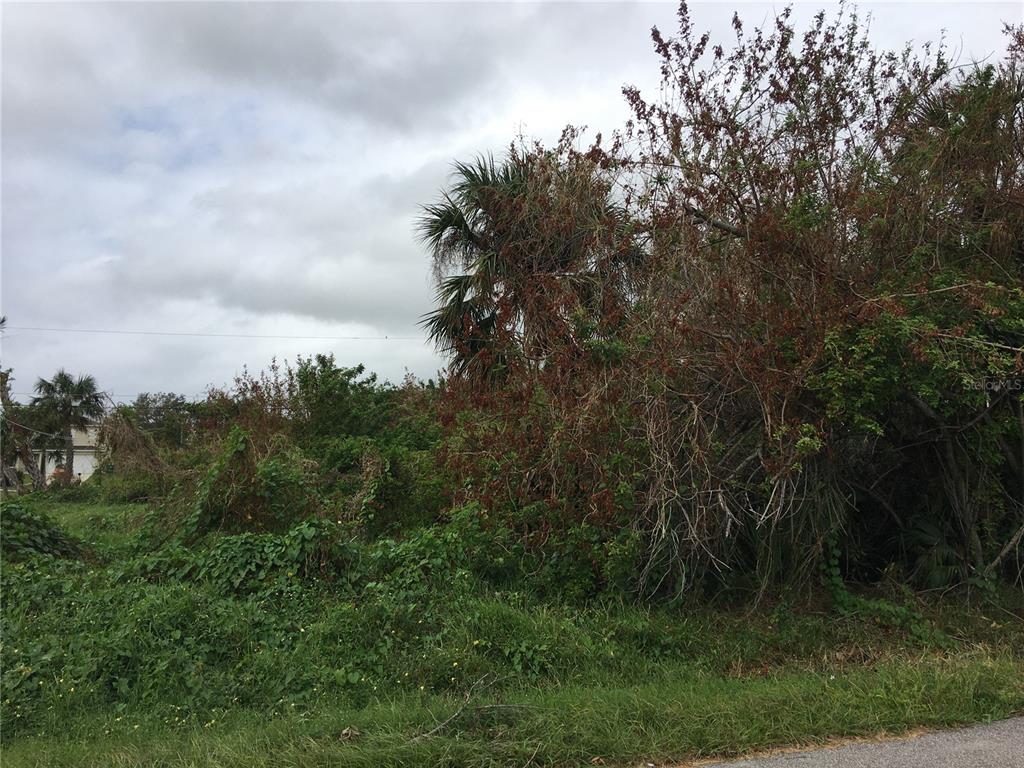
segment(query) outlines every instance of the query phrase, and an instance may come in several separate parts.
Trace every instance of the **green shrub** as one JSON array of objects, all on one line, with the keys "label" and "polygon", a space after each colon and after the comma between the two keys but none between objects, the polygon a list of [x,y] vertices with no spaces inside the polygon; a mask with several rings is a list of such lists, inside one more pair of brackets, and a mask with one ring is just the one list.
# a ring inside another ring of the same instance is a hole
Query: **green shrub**
[{"label": "green shrub", "polygon": [[153,553],[139,557],[121,572],[122,577],[142,576],[152,581],[192,581],[210,584],[219,592],[243,594],[265,590],[277,582],[299,579],[335,580],[346,575],[347,567],[353,556],[351,549],[343,539],[343,532],[337,524],[319,519],[310,519],[297,524],[282,534],[248,532],[218,536],[193,549],[174,543]]},{"label": "green shrub", "polygon": [[43,514],[16,504],[3,504],[0,508],[0,552],[5,560],[9,559],[15,561],[34,556],[45,556],[61,558],[78,558],[84,553],[82,545],[63,531],[58,525]]},{"label": "green shrub", "polygon": [[156,478],[140,474],[130,475],[106,475],[102,477],[96,487],[101,499],[108,503],[138,503],[157,499],[164,495],[165,490],[161,482]]},{"label": "green shrub", "polygon": [[295,522],[317,514],[321,505],[321,498],[310,475],[313,468],[300,451],[282,436],[272,441],[271,450],[265,455],[257,455],[249,432],[237,426],[231,429],[214,460],[202,474],[184,518],[177,522],[177,536],[185,541],[195,540],[212,531],[282,531]]},{"label": "green shrub", "polygon": [[375,374],[364,375],[366,369],[361,365],[349,368],[337,367],[333,355],[319,354],[307,359],[300,358],[295,373],[297,388],[297,403],[300,413],[301,433],[310,438],[341,435],[356,436],[378,434],[386,426],[391,417],[390,408],[396,391],[390,385],[379,384]]},{"label": "green shrub", "polygon": [[398,446],[367,446],[361,457],[360,484],[350,501],[354,518],[370,538],[428,525],[437,521],[449,497],[444,484],[445,479],[432,455],[425,451],[414,451]]},{"label": "green shrub", "polygon": [[66,486],[52,486],[43,491],[49,500],[75,503],[78,502],[95,502],[103,499],[103,493],[98,483],[91,479],[86,481]]},{"label": "green shrub", "polygon": [[42,492],[48,500],[72,503],[139,503],[157,499],[164,495],[165,489],[158,478],[140,473],[127,475],[101,470],[87,480],[67,486],[52,486]]}]

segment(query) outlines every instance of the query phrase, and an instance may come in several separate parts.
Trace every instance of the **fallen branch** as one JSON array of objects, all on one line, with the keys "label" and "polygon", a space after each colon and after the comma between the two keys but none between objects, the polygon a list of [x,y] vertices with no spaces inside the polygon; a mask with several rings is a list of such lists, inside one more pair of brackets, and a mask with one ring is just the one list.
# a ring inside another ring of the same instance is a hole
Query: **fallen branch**
[{"label": "fallen branch", "polygon": [[538,709],[532,705],[520,704],[504,704],[500,703],[488,704],[482,704],[470,707],[470,703],[476,693],[499,682],[499,677],[488,681],[486,676],[472,685],[464,696],[462,704],[448,717],[430,730],[416,736],[410,740],[414,743],[435,736],[445,729],[468,711],[479,713],[491,710],[510,709]]},{"label": "fallen branch", "polygon": [[985,568],[984,575],[987,577],[996,569],[1005,558],[1019,543],[1024,535],[1024,526],[1023,524],[1009,540],[994,560]]},{"label": "fallen branch", "polygon": [[413,738],[411,742],[417,742],[435,735],[443,730],[451,723],[460,717],[467,708],[473,696],[477,689],[482,687],[486,688],[495,681],[487,682],[487,675],[474,683],[466,693],[462,705],[450,716],[430,730]]}]

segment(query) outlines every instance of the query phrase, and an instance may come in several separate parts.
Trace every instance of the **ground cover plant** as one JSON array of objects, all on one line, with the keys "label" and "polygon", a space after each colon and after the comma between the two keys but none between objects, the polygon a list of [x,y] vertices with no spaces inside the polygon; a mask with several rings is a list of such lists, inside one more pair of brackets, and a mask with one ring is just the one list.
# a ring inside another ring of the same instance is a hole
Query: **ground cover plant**
[{"label": "ground cover plant", "polygon": [[646,606],[615,599],[581,601],[546,597],[515,569],[537,567],[509,552],[506,572],[495,573],[493,540],[466,511],[444,526],[362,544],[343,538],[325,522],[303,524],[281,534],[227,533],[201,547],[150,547],[143,507],[72,503],[31,496],[3,509],[4,540],[21,543],[26,528],[76,546],[42,546],[20,557],[4,552],[4,762],[14,765],[284,765],[335,760],[348,763],[511,765],[533,758],[544,765],[733,753],[778,743],[1000,717],[1024,707],[1024,598],[1002,591],[972,599],[905,596],[897,585],[871,597],[899,609],[895,615],[807,602],[732,606]]},{"label": "ground cover plant", "polygon": [[[795,31],[785,11],[769,27],[747,33],[738,18],[731,47],[693,30],[684,4],[675,35],[652,34],[665,83],[657,100],[627,88],[631,124],[589,145],[571,128],[555,148],[519,141],[506,156],[459,163],[441,200],[425,207],[419,231],[434,263],[439,299],[424,328],[452,360],[440,381],[389,383],[323,354],[249,373],[193,402],[172,393],[149,394],[107,413],[101,425],[102,461],[94,477],[17,495],[0,508],[2,615],[0,733],[5,765],[564,765],[666,762],[825,738],[990,719],[1024,711],[1024,597],[1020,553],[1024,525],[1024,177],[1021,166],[1024,32],[1007,28],[1007,54],[991,64],[953,66],[942,50],[875,52],[852,10]],[[38,425],[29,406],[17,423]]]}]

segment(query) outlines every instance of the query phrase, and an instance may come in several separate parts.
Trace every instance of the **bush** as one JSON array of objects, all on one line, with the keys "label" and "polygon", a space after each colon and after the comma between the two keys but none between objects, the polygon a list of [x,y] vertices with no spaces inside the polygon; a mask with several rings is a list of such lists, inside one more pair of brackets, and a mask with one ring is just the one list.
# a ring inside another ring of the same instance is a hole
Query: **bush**
[{"label": "bush", "polygon": [[0,553],[5,560],[17,561],[36,556],[63,558],[77,558],[83,555],[83,545],[68,535],[55,523],[43,514],[16,504],[5,503],[0,506]]},{"label": "bush", "polygon": [[52,485],[39,493],[44,493],[46,497],[55,501],[77,503],[99,501],[104,497],[99,484],[91,478],[83,482],[64,486]]},{"label": "bush", "polygon": [[997,64],[952,68],[941,47],[916,55],[874,50],[857,14],[819,15],[801,35],[785,10],[764,29],[747,31],[736,18],[736,42],[720,47],[695,28],[684,3],[675,35],[652,32],[664,86],[651,97],[626,89],[633,120],[610,142],[579,151],[579,134],[569,129],[556,147],[518,146],[505,159],[456,164],[453,183],[420,223],[438,278],[438,302],[425,327],[451,363],[441,395],[445,468],[457,480],[455,503],[477,502],[517,536],[551,579],[582,595],[600,588],[587,571],[600,573],[603,544],[628,531],[640,537],[629,548],[642,556],[631,583],[647,594],[675,594],[686,588],[748,588],[755,593],[814,588],[826,538],[839,534],[843,576],[872,582],[893,565],[921,585],[942,586],[1021,576],[1011,554],[1022,526],[1024,283],[1020,105],[1024,97],[1024,27],[1006,27],[1007,52]]},{"label": "bush", "polygon": [[186,541],[194,540],[213,531],[282,531],[295,522],[320,513],[322,501],[312,479],[313,465],[282,435],[271,443],[265,455],[258,455],[250,433],[236,426],[228,433],[211,465],[203,471],[191,500],[186,489],[180,489],[178,503],[186,505],[186,512],[182,519],[176,521],[178,537]]},{"label": "bush", "polygon": [[336,524],[322,519],[310,519],[297,524],[282,534],[249,532],[212,537],[196,548],[192,548],[173,543],[153,553],[140,556],[119,573],[124,577],[140,576],[155,581],[192,581],[209,584],[221,594],[246,594],[265,590],[277,583],[297,579],[333,581],[346,576],[354,553],[343,537],[344,531]]},{"label": "bush", "polygon": [[[165,492],[163,485],[157,478],[136,473],[129,475],[106,475],[99,478],[94,487],[96,492],[101,500],[108,503],[136,503],[152,501],[161,498]],[[92,478],[82,486],[92,485]]]},{"label": "bush", "polygon": [[375,445],[365,446],[361,456],[359,488],[352,494],[349,504],[354,519],[370,539],[431,524],[438,520],[449,496],[445,486],[445,476],[439,470],[433,455],[425,451],[412,451],[400,446],[379,447]]}]

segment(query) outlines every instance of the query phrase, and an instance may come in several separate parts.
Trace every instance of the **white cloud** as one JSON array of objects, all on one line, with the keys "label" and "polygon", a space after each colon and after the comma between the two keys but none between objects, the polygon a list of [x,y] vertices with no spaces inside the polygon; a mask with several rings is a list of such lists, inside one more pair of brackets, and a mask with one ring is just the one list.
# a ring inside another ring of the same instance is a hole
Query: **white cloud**
[{"label": "white cloud", "polygon": [[[627,116],[619,88],[628,82],[652,89],[659,74],[648,36],[651,25],[673,29],[675,7],[667,4],[351,4],[183,3],[46,5],[4,5],[2,93],[2,304],[11,325],[324,336],[418,336],[417,320],[432,300],[428,261],[413,235],[418,206],[433,199],[446,180],[450,160],[505,147],[518,130],[551,141],[569,121],[609,133]],[[18,391],[60,366],[97,375],[101,385],[119,394],[167,389],[195,394],[208,384],[225,383],[244,364],[258,368],[270,359],[331,349],[343,364],[362,363],[396,381],[406,368],[422,376],[433,375],[442,363],[422,341],[309,341],[34,333],[12,329],[3,341],[3,363],[14,367]],[[935,38],[944,26],[969,57],[1000,49],[999,21],[1019,19],[1019,5],[873,5],[873,35],[882,46]],[[696,25],[728,36],[730,8],[711,4],[693,6]],[[764,20],[771,6],[743,5],[740,13],[753,24]],[[816,9],[803,3],[794,15],[805,20]]]}]

